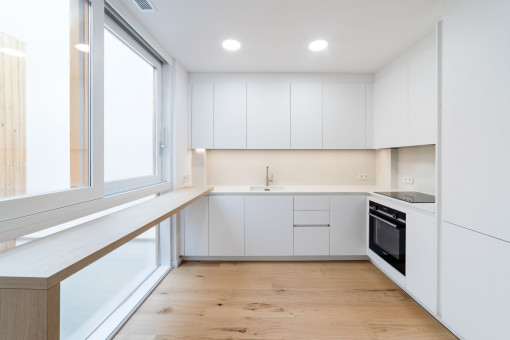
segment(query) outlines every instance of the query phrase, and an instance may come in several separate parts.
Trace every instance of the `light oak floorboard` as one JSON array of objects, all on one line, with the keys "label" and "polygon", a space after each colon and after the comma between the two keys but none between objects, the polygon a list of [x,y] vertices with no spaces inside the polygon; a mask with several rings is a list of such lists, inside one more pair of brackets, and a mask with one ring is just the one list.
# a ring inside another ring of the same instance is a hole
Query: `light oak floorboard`
[{"label": "light oak floorboard", "polygon": [[368,261],[342,261],[338,262],[226,262],[222,263],[188,262],[171,271],[158,287],[121,330],[117,336],[116,340],[211,339],[413,339],[457,339],[452,334],[408,295]]}]

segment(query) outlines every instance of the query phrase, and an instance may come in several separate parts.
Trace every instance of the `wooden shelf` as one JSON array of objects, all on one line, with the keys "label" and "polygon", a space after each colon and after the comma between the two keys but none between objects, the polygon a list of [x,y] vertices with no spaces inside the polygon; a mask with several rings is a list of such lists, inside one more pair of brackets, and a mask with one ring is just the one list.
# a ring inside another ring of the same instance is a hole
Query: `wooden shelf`
[{"label": "wooden shelf", "polygon": [[186,187],[111,214],[80,225],[31,242],[0,253],[0,288],[27,289],[48,289],[141,234],[166,219],[193,202],[213,190],[212,186],[204,187]]}]

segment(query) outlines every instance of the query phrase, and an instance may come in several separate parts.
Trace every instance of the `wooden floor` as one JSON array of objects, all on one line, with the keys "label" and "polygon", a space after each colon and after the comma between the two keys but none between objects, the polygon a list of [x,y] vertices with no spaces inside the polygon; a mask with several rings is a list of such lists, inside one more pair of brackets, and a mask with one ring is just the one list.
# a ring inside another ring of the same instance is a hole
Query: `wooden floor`
[{"label": "wooden floor", "polygon": [[246,262],[206,263],[188,262],[171,272],[116,336],[117,340],[138,339],[308,339],[456,339],[452,334],[374,266],[367,261],[339,262]]}]

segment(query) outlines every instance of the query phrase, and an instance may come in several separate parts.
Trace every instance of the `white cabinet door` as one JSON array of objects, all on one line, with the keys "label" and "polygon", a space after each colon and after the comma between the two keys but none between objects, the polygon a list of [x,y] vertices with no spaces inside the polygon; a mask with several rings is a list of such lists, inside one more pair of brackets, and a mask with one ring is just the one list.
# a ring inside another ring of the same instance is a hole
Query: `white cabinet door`
[{"label": "white cabinet door", "polygon": [[328,149],[363,149],[366,147],[365,122],[365,84],[331,84],[325,83],[323,86],[323,148]]},{"label": "white cabinet door", "polygon": [[214,83],[214,149],[246,149],[246,83]]},{"label": "white cabinet door", "polygon": [[244,256],[244,196],[209,196],[209,256]]},{"label": "white cabinet door", "polygon": [[294,256],[329,256],[329,227],[319,227],[315,226],[313,227],[294,227]]},{"label": "white cabinet door", "polygon": [[192,85],[191,113],[192,115],[192,148],[204,148],[209,149],[213,148],[213,83],[196,83]]},{"label": "white cabinet door", "polygon": [[[441,280],[440,290],[442,318],[462,339],[508,339],[510,332],[510,268],[509,264],[510,254],[510,243],[475,232],[449,223],[443,223],[442,229],[441,270],[440,276]],[[481,6],[485,5],[480,0]]]},{"label": "white cabinet door", "polygon": [[406,289],[432,312],[436,314],[437,285],[437,281],[436,233],[436,228],[435,217],[426,214],[408,210],[406,213]]},{"label": "white cabinet door", "polygon": [[330,255],[366,255],[366,226],[365,221],[366,217],[365,204],[365,196],[342,195],[344,196],[330,196]]},{"label": "white cabinet door", "polygon": [[247,86],[247,149],[290,149],[290,84],[286,83],[249,83]]},{"label": "white cabinet door", "polygon": [[322,149],[322,83],[293,83],[291,86],[291,149]]},{"label": "white cabinet door", "polygon": [[293,256],[293,196],[247,196],[245,199],[245,256]]},{"label": "white cabinet door", "polygon": [[409,145],[416,145],[436,144],[437,138],[437,110],[438,106],[437,99],[437,76],[436,47],[433,45],[409,61]]},{"label": "white cabinet door", "polygon": [[374,118],[375,144],[376,148],[385,148],[409,145],[408,135],[408,129],[409,125],[408,120],[408,65],[406,63],[382,75],[378,76],[374,84],[374,96],[373,100],[374,108]]},{"label": "white cabinet door", "polygon": [[206,196],[199,199],[187,207],[185,209],[185,233],[184,244],[185,242],[184,253],[187,256],[208,256],[208,240],[209,236],[208,231],[208,197]]}]

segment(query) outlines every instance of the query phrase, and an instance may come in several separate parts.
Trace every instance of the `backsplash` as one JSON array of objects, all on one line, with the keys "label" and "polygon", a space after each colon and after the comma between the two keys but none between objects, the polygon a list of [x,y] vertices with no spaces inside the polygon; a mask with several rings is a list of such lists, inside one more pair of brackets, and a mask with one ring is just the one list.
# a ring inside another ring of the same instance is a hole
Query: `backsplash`
[{"label": "backsplash", "polygon": [[[375,150],[207,150],[205,154],[205,182],[210,185],[264,185],[266,170],[266,166],[269,166],[269,174],[274,176],[273,185],[375,185]],[[359,174],[367,174],[369,178],[363,181],[359,179]],[[192,181],[199,183],[200,178]]]},{"label": "backsplash", "polygon": [[[417,191],[429,194],[435,195],[436,180],[435,163],[435,145],[426,146],[399,148],[398,151],[398,158],[397,162],[398,166],[397,172],[398,184],[398,189],[412,191]],[[412,177],[414,183],[410,184],[404,182],[404,177]]]}]

